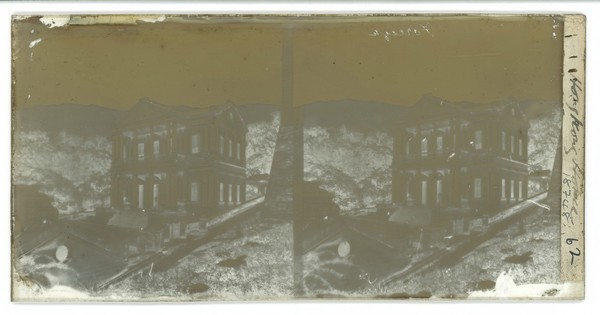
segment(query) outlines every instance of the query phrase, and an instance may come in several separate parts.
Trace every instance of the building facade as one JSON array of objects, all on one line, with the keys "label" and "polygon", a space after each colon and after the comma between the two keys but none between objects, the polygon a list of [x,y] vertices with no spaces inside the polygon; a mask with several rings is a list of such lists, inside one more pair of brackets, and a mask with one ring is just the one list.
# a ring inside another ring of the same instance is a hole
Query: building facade
[{"label": "building facade", "polygon": [[118,210],[139,209],[146,211],[162,213],[182,213],[202,217],[211,217],[245,202],[246,196],[246,159],[245,154],[247,129],[243,120],[234,106],[229,104],[204,109],[166,106],[144,98],[121,118],[113,141],[111,200],[112,207]]},{"label": "building facade", "polygon": [[529,123],[518,103],[509,101],[498,104],[481,105],[469,103],[451,103],[429,95],[424,97],[404,115],[395,135],[393,165],[393,203],[400,206],[428,208],[435,215],[456,212],[478,216],[490,215],[526,199],[528,194],[528,135]]}]

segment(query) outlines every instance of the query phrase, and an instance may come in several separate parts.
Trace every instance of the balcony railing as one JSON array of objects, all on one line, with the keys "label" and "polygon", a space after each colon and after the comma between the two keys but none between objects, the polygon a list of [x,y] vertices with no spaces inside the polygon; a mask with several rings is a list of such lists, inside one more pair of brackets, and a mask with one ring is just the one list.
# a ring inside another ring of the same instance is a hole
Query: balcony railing
[{"label": "balcony railing", "polygon": [[491,149],[481,149],[477,150],[473,149],[461,149],[457,150],[445,149],[440,151],[428,151],[426,154],[421,152],[413,154],[402,154],[397,161],[398,165],[406,164],[410,164],[418,162],[422,162],[445,163],[455,161],[480,161],[483,159],[501,159],[509,162],[513,162],[523,164],[528,164],[522,160],[522,157],[516,156],[508,157],[503,154],[496,152]]}]

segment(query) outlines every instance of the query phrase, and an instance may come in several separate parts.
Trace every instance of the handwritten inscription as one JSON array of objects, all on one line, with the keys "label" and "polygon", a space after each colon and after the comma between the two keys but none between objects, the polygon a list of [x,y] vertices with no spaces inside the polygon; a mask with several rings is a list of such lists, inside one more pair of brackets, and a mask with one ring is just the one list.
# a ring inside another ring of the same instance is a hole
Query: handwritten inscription
[{"label": "handwritten inscription", "polygon": [[561,168],[561,185],[559,210],[561,223],[561,280],[581,283],[584,277],[585,242],[584,227],[584,189],[585,183],[584,168],[585,116],[584,110],[585,94],[585,17],[578,15],[566,15],[562,23],[558,19],[553,21],[553,38],[561,27],[563,31],[563,51],[564,49],[562,84],[562,106],[563,110],[562,123],[562,147],[560,151],[562,163]]},{"label": "handwritten inscription", "polygon": [[582,269],[584,247],[583,236],[583,218],[584,174],[583,161],[585,119],[584,118],[584,76],[579,71],[583,66],[583,61],[577,56],[581,56],[580,51],[571,45],[576,42],[571,38],[576,38],[577,34],[568,32],[565,36],[566,44],[565,49],[571,49],[565,58],[563,84],[563,124],[562,185],[560,210],[561,216],[563,244],[562,252],[564,257],[563,272],[567,272],[564,278],[573,280],[580,277]]},{"label": "handwritten inscription", "polygon": [[581,140],[584,124],[579,117],[579,113],[580,92],[582,92],[582,83],[576,75],[578,71],[574,68],[569,70],[570,93],[566,107],[569,111],[567,116],[565,117],[568,121],[570,139],[565,141],[564,148],[564,152],[565,156],[573,155],[570,160],[571,168],[563,173],[561,207],[562,207],[563,225],[575,225],[574,217],[579,215],[578,209],[580,206],[578,201],[580,195],[583,191],[583,170],[578,161],[575,157],[579,154],[578,149],[582,146],[579,144]]},{"label": "handwritten inscription", "polygon": [[569,118],[571,122],[570,132],[571,140],[569,148],[565,148],[565,153],[568,154],[572,152],[573,154],[577,155],[578,153],[575,147],[579,140],[580,127],[584,127],[582,121],[578,118],[579,112],[577,108],[580,100],[579,94],[582,90],[581,81],[575,76],[576,72],[576,69],[570,69],[569,73],[571,77],[569,81],[571,86],[570,87],[571,92],[570,97],[571,102],[567,106],[570,112],[569,114]]},{"label": "handwritten inscription", "polygon": [[426,23],[414,27],[400,28],[389,30],[382,30],[374,29],[371,33],[367,34],[372,37],[379,37],[383,38],[386,42],[390,42],[394,38],[414,37],[418,37],[426,35],[430,37],[434,37],[434,35],[431,31],[431,27],[430,23]]},{"label": "handwritten inscription", "polygon": [[[578,247],[574,247],[574,251],[575,250],[578,252],[574,252],[573,250],[569,250],[569,252],[571,256],[571,265],[573,265],[575,257],[577,257],[581,255],[581,251]],[[568,245],[572,245],[580,240],[572,238],[567,238],[565,242]]]}]

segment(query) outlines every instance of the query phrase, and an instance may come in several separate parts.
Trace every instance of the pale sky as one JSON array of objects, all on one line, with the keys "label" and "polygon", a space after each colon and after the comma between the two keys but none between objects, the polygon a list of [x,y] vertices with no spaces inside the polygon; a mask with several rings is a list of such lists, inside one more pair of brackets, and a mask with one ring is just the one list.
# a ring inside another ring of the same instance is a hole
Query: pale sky
[{"label": "pale sky", "polygon": [[[132,107],[140,98],[147,97],[169,105],[210,106],[230,100],[237,104],[260,103],[281,104],[281,57],[282,23],[292,24],[294,31],[294,105],[300,105],[320,101],[350,99],[374,101],[402,105],[411,105],[427,92],[451,101],[491,102],[509,97],[520,99],[561,100],[562,23],[551,17],[465,17],[439,16],[434,18],[388,17],[376,23],[372,18],[331,20],[310,18],[298,19],[289,18],[228,20],[215,18],[210,21],[169,16],[161,23],[75,25],[48,28],[35,17],[13,22],[13,47],[15,88],[14,98],[16,107],[66,103],[90,104],[123,109]],[[386,31],[399,36],[383,36]]]}]

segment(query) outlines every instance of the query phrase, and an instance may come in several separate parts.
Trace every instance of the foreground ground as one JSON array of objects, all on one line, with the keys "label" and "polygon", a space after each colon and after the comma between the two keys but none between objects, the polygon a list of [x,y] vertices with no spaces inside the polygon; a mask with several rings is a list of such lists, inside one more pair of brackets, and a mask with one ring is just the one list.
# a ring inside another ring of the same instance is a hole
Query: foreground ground
[{"label": "foreground ground", "polygon": [[290,297],[292,288],[291,257],[291,224],[263,224],[246,225],[239,229],[219,236],[215,241],[202,246],[189,255],[183,258],[172,268],[165,272],[136,275],[112,286],[107,292],[124,297],[149,298],[210,299],[228,300]]},{"label": "foreground ground", "polygon": [[559,243],[560,235],[559,218],[555,216],[548,216],[545,212],[528,217],[493,237],[468,254],[458,263],[449,267],[440,267],[431,269],[406,280],[391,284],[386,290],[392,292],[414,296],[419,295],[443,297],[461,297],[475,291],[497,290],[503,283],[496,283],[504,279],[517,285],[532,284],[555,284],[560,283],[559,260],[560,247]]},{"label": "foreground ground", "polygon": [[[385,284],[370,276],[360,264],[356,263],[352,255],[342,258],[337,255],[337,242],[331,241],[304,256],[304,284],[305,294],[310,297],[342,297],[465,297],[474,292],[500,292],[505,285],[546,284],[559,284],[559,238],[560,232],[558,218],[542,213],[527,217],[522,221],[499,233],[463,257],[457,264],[447,267],[434,267],[398,281]],[[147,271],[132,276],[100,292],[88,293],[78,291],[59,294],[59,298],[65,294],[75,297],[94,299],[175,299],[182,300],[215,299],[219,300],[272,299],[289,298],[293,296],[291,224],[278,222],[255,222],[223,234],[211,242],[198,248],[189,255],[181,259],[169,270],[162,272]],[[64,291],[64,280],[46,292],[45,296],[51,299],[57,288]],[[560,294],[559,290],[549,289],[542,293],[549,296]]]}]

